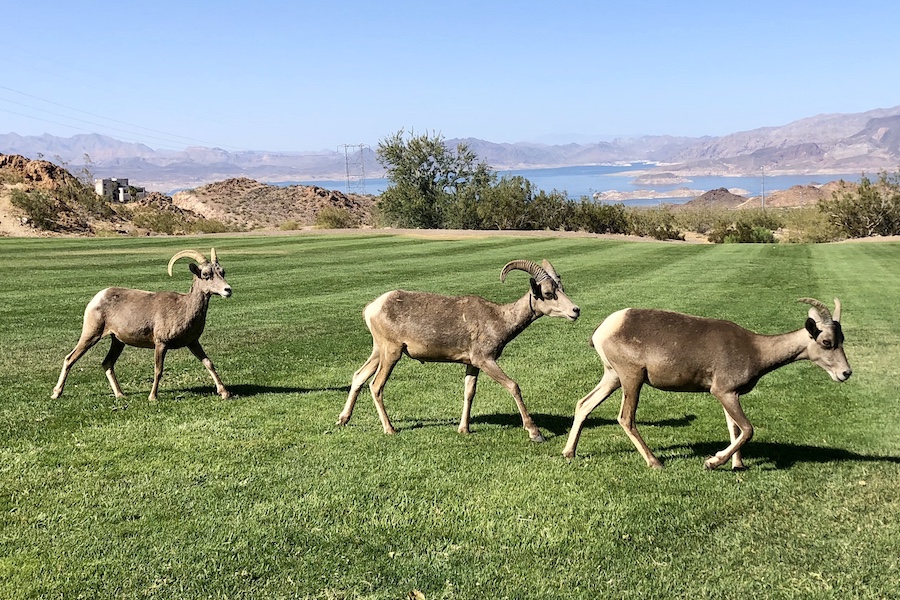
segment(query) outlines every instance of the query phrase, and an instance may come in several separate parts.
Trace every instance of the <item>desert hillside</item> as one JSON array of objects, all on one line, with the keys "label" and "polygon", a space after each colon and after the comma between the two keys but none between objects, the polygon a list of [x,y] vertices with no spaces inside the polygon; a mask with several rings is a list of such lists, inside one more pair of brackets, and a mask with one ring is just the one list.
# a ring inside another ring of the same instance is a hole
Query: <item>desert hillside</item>
[{"label": "desert hillside", "polygon": [[295,185],[291,186],[278,186],[266,184],[247,178],[233,178],[174,194],[172,200],[175,205],[211,219],[244,229],[311,226],[315,224],[320,212],[327,208],[345,210],[351,217],[356,226],[372,225],[372,211],[375,200],[373,196],[347,195],[339,191],[329,190],[316,186]]},{"label": "desert hillside", "polygon": [[48,161],[28,159],[22,156],[0,154],[0,236],[70,235],[147,235],[155,233],[180,233],[253,230],[263,228],[300,228],[314,226],[323,209],[333,209],[350,226],[365,226],[371,223],[374,198],[370,196],[352,196],[314,186],[272,186],[246,178],[230,179],[176,194],[175,198],[155,191],[141,198],[124,203],[101,199],[95,193],[89,182]]}]

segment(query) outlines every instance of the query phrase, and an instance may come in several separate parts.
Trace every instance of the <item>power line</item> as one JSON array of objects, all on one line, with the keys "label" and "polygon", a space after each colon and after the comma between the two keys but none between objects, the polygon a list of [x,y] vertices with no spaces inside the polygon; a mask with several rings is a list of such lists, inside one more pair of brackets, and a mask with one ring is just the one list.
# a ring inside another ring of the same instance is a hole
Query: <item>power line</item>
[{"label": "power line", "polygon": [[[13,111],[6,109],[0,108],[0,112],[4,112],[43,122],[70,128],[91,133],[96,133],[94,130],[69,124],[49,120]],[[137,143],[143,143],[139,140],[124,137],[120,137],[121,141],[127,141]],[[161,146],[162,149],[177,151],[180,149],[178,148]]]},{"label": "power line", "polygon": [[[0,101],[4,101],[13,104],[59,117],[115,131],[141,136],[146,139],[154,139],[173,144],[181,144],[176,140],[161,138],[123,129],[70,116],[50,111],[0,97]],[[59,125],[67,126],[62,123],[58,123],[32,116],[3,109],[0,109],[13,114]],[[85,131],[94,131],[90,130],[85,129]],[[127,140],[131,142],[136,140]]]},{"label": "power line", "polygon": [[[168,137],[167,141],[171,143],[178,143],[193,142],[199,144],[236,150],[247,150],[236,146],[219,144],[170,133],[134,124],[89,112],[24,92],[0,85],[0,89],[5,90],[46,103],[101,119],[128,126],[134,128],[161,134]],[[8,102],[21,105],[31,109],[56,115],[65,118],[79,121],[114,130],[124,131],[112,126],[94,123],[73,117],[56,113],[32,106],[5,99]],[[153,139],[163,139],[152,136],[144,136]],[[136,135],[145,135],[135,132],[127,132]],[[11,113],[26,117],[30,116],[17,113]],[[59,123],[54,124],[63,125]]]}]

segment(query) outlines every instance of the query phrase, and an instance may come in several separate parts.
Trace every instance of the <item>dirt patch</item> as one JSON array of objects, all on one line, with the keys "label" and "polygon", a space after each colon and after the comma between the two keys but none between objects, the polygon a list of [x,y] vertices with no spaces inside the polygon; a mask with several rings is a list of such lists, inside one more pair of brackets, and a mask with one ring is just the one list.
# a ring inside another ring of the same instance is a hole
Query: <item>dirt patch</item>
[{"label": "dirt patch", "polygon": [[10,192],[18,186],[4,184],[0,190],[0,236],[7,237],[31,237],[41,235],[40,231],[35,229],[29,225],[23,220],[24,214],[21,210],[13,206],[10,200]]}]

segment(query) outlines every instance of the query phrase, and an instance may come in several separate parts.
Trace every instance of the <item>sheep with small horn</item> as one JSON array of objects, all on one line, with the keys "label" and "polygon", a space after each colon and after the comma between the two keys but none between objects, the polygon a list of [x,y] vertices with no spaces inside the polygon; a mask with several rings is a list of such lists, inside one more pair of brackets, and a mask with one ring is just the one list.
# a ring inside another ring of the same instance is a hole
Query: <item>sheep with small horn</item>
[{"label": "sheep with small horn", "polygon": [[803,328],[779,335],[757,334],[728,321],[705,318],[659,310],[628,308],[612,313],[596,329],[590,341],[603,362],[604,373],[598,385],[576,404],[573,425],[562,455],[573,458],[585,420],[590,413],[619,387],[624,391],[618,421],[649,467],[659,468],[663,465],[653,454],[637,430],[635,416],[641,388],[645,384],[664,391],[710,392],[723,406],[731,444],[705,461],[705,467],[712,470],[732,459],[733,470],[744,468],[740,450],[753,436],[753,428],[740,406],[740,396],[751,391],[763,375],[795,361],[809,360],[826,371],[835,382],[847,381],[852,372],[843,348],[844,337],[840,322],[841,304],[836,297],[834,316],[822,302],[811,298],[802,298],[798,301],[811,305]]},{"label": "sheep with small horn", "polygon": [[512,270],[522,270],[531,276],[529,291],[516,302],[501,305],[477,296],[448,296],[431,293],[396,290],[385,293],[366,306],[363,315],[373,339],[373,348],[370,356],[353,375],[350,392],[337,424],[344,425],[349,421],[360,390],[364,383],[374,376],[369,386],[385,434],[395,433],[384,407],[382,394],[386,381],[403,354],[422,362],[453,362],[466,364],[462,414],[458,429],[459,433],[469,433],[470,414],[478,376],[481,370],[508,390],[516,402],[524,427],[533,441],[543,441],[543,437],[525,407],[518,384],[501,369],[497,362],[505,346],[534,321],[544,315],[566,318],[575,322],[581,311],[566,295],[560,278],[550,263],[544,260],[541,266],[529,260],[515,260],[506,264],[501,271],[501,283]]},{"label": "sheep with small horn", "polygon": [[200,360],[212,377],[219,395],[226,400],[230,395],[198,340],[204,330],[210,297],[214,294],[226,298],[232,296],[232,289],[225,279],[225,272],[212,248],[209,260],[200,252],[188,249],[176,253],[168,262],[168,273],[171,277],[173,265],[182,257],[195,260],[188,266],[194,276],[190,292],[186,294],[170,291],[154,292],[118,287],[107,288],[97,293],[85,308],[81,337],[73,350],[65,357],[61,373],[51,397],[55,399],[61,396],[70,370],[75,363],[104,336],[110,335],[111,345],[102,365],[115,396],[119,398],[124,396],[114,372],[114,365],[126,345],[144,348],[153,348],[155,352],[155,373],[149,400],[156,400],[165,357],[168,350],[186,347]]}]

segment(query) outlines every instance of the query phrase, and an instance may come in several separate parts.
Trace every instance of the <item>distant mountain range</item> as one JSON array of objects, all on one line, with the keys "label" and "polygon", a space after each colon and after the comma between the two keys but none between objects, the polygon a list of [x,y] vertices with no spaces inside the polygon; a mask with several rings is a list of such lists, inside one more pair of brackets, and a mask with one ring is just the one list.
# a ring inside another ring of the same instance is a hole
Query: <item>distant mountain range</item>
[{"label": "distant mountain range", "polygon": [[[750,175],[763,169],[770,174],[815,174],[892,171],[900,167],[900,106],[851,114],[828,114],[806,118],[782,126],[761,128],[717,137],[646,136],[585,144],[494,143],[474,138],[445,140],[451,147],[462,141],[495,170],[544,168],[648,161],[661,164],[664,171],[687,175]],[[371,147],[348,154],[337,151],[302,152],[228,151],[217,148],[191,147],[181,151],[163,151],[97,134],[84,134],[65,138],[48,135],[27,136],[0,133],[0,152],[66,163],[70,168],[82,166],[86,154],[91,158],[91,169],[97,177],[125,177],[148,190],[170,192],[236,177],[246,177],[264,182],[343,180],[349,176],[382,177],[384,172]]]}]

